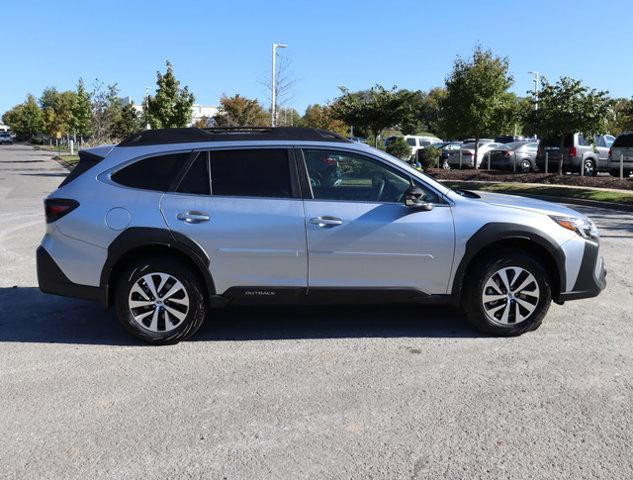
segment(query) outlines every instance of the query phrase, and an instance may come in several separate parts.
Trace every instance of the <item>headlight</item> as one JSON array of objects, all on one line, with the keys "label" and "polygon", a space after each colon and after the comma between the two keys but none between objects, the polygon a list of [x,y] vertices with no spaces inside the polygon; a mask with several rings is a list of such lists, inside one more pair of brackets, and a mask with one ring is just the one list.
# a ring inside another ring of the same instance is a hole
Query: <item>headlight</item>
[{"label": "headlight", "polygon": [[554,216],[549,217],[562,227],[575,232],[582,237],[586,239],[594,238],[594,239],[599,237],[599,233],[593,221],[586,219],[574,217]]}]

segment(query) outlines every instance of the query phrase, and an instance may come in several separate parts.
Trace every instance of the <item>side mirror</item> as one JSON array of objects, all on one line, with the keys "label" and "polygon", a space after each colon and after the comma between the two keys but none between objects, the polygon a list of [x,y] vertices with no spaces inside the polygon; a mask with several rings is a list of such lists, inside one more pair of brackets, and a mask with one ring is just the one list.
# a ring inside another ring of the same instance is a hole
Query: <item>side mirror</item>
[{"label": "side mirror", "polygon": [[407,207],[419,210],[423,210],[428,211],[433,209],[433,204],[427,203],[426,200],[426,194],[424,190],[418,186],[412,186],[408,188],[404,195],[404,203]]}]

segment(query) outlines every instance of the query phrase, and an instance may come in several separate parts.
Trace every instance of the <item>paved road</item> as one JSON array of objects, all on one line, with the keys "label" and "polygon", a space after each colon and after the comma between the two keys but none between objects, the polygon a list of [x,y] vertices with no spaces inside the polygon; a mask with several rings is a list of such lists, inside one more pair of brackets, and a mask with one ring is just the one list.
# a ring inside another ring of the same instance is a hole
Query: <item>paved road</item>
[{"label": "paved road", "polygon": [[122,332],[111,313],[94,304],[40,294],[36,286],[34,251],[44,230],[41,197],[57,185],[65,172],[44,154],[19,146],[0,148],[0,477],[4,479],[118,478],[308,479],[428,479],[497,478],[526,479],[633,479],[633,278],[631,271],[633,244],[633,216],[585,208],[602,229],[604,252],[609,269],[609,288],[598,298],[554,306],[541,329],[516,339],[484,338],[467,326],[460,312],[422,307],[219,310],[192,340],[169,348],[141,346]]}]

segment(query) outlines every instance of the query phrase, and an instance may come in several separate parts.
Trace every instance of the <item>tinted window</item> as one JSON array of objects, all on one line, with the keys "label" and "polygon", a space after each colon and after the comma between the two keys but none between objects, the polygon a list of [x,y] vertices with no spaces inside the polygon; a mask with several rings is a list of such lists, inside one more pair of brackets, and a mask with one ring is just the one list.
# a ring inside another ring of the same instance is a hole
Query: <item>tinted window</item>
[{"label": "tinted window", "polygon": [[615,140],[612,146],[615,148],[629,148],[633,147],[633,134],[625,134],[618,136]]},{"label": "tinted window", "polygon": [[208,152],[201,152],[192,164],[183,178],[178,187],[177,192],[182,193],[205,195],[210,195],[210,180],[208,172]]},{"label": "tinted window", "polygon": [[289,160],[286,149],[260,149],[258,150],[227,150],[211,152],[211,190],[213,195],[286,198],[292,197]]},{"label": "tinted window", "polygon": [[[317,150],[305,150],[304,155],[314,198],[322,200],[383,202],[402,202],[404,193],[411,185],[409,177],[391,168],[376,160],[357,154],[339,151]],[[427,195],[427,202],[438,202],[437,196],[429,191]]]},{"label": "tinted window", "polygon": [[407,144],[411,146],[416,146],[416,139],[414,138],[407,138],[406,141]]},{"label": "tinted window", "polygon": [[606,147],[611,147],[615,139],[615,137],[608,135],[604,136]]},{"label": "tinted window", "polygon": [[187,153],[170,154],[146,158],[136,162],[114,173],[111,178],[115,182],[128,187],[151,190],[162,191],[167,191],[181,168],[191,154]]}]

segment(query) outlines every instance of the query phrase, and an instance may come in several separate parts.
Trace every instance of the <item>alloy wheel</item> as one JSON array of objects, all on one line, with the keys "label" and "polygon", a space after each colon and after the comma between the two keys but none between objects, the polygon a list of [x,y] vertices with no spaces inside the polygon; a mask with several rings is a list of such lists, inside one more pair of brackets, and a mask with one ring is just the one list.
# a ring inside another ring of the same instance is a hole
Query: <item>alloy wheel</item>
[{"label": "alloy wheel", "polygon": [[485,314],[492,322],[502,325],[513,325],[525,321],[536,310],[540,297],[539,287],[534,275],[522,267],[512,266],[500,269],[491,275],[485,284],[482,295],[482,302]]},{"label": "alloy wheel", "polygon": [[178,327],[186,317],[190,307],[189,296],[185,287],[180,281],[170,274],[159,272],[155,272],[144,275],[135,282],[131,288],[128,297],[128,307],[136,323],[145,330],[155,333],[168,332]]}]

